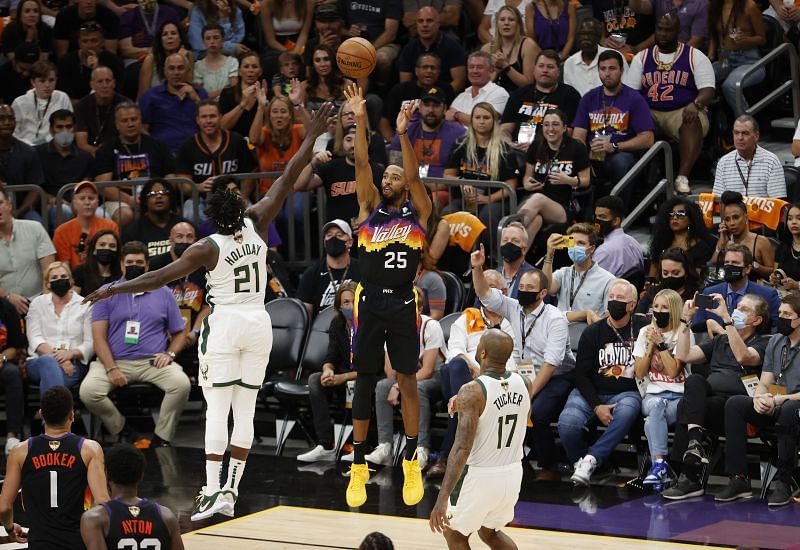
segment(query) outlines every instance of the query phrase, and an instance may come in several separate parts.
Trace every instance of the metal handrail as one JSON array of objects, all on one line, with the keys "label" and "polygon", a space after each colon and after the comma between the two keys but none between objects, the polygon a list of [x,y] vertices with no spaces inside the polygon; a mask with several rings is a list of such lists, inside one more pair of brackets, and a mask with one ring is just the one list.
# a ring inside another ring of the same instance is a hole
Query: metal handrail
[{"label": "metal handrail", "polygon": [[[49,226],[48,203],[47,194],[41,186],[33,184],[19,184],[6,186],[7,194],[15,194],[18,192],[35,192],[39,194],[40,198],[40,204],[42,223],[45,229],[49,231]],[[16,209],[19,205],[15,195],[14,200],[14,206]]]},{"label": "metal handrail", "polygon": [[617,195],[629,185],[633,183],[634,179],[652,162],[658,153],[663,151],[665,163],[665,178],[656,183],[643,200],[637,204],[635,208],[631,210],[622,222],[622,226],[624,230],[628,229],[632,224],[663,192],[669,200],[675,192],[673,188],[674,182],[672,148],[666,141],[658,140],[648,150],[614,187],[610,194]]},{"label": "metal handrail", "polygon": [[[745,112],[751,115],[755,115],[781,96],[791,88],[792,96],[793,117],[795,126],[800,118],[800,72],[798,68],[798,54],[793,45],[788,43],[782,43],[753,64],[749,66],[740,79],[735,82],[736,106],[737,112]],[[785,53],[789,55],[790,74],[791,78],[783,83],[747,109],[743,110],[744,102],[744,92],[743,83],[749,76],[768,64],[772,62]]]}]

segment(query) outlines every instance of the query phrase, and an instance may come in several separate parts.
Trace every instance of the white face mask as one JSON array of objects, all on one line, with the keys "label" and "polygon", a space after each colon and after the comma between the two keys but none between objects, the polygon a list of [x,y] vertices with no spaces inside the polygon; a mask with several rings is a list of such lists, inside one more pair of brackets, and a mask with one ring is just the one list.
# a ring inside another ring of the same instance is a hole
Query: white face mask
[{"label": "white face mask", "polygon": [[58,146],[63,147],[67,147],[71,146],[74,140],[74,132],[61,132],[54,135],[54,141]]}]

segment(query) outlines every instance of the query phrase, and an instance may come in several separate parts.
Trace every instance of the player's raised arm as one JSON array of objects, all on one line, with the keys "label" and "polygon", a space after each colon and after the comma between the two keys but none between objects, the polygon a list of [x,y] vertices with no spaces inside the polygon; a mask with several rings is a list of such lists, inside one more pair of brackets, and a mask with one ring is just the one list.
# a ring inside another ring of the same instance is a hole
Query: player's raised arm
[{"label": "player's raised arm", "polygon": [[408,103],[400,110],[396,123],[397,133],[400,139],[402,153],[404,174],[408,183],[411,201],[419,219],[421,227],[427,227],[427,223],[432,210],[431,200],[419,175],[419,166],[415,151],[407,134],[408,125],[417,107],[417,103],[413,101]]},{"label": "player's raised arm", "polygon": [[314,143],[319,136],[327,130],[333,107],[333,103],[327,102],[315,113],[309,125],[304,139],[300,147],[287,164],[282,175],[274,182],[265,196],[254,205],[247,210],[246,214],[254,221],[257,231],[262,235],[266,235],[269,223],[274,219],[280,210],[305,166],[309,164],[312,155]]},{"label": "player's raised arm", "polygon": [[366,105],[361,88],[353,83],[344,90],[345,97],[356,118],[356,138],[354,154],[355,158],[355,171],[357,200],[359,205],[358,223],[363,222],[372,212],[380,202],[380,196],[373,180],[369,159],[367,132],[368,127]]},{"label": "player's raised arm", "polygon": [[442,533],[447,523],[447,514],[448,500],[461,476],[465,465],[473,446],[481,413],[485,404],[485,398],[478,384],[474,381],[464,385],[459,391],[457,397],[458,427],[454,442],[449,455],[447,468],[436,503],[431,513],[429,523],[432,531]]},{"label": "player's raised arm", "polygon": [[82,303],[93,303],[110,297],[114,294],[136,293],[155,290],[173,281],[187,276],[201,267],[213,268],[217,260],[217,249],[205,238],[191,245],[179,258],[160,269],[147,272],[132,280],[104,286],[87,296]]}]

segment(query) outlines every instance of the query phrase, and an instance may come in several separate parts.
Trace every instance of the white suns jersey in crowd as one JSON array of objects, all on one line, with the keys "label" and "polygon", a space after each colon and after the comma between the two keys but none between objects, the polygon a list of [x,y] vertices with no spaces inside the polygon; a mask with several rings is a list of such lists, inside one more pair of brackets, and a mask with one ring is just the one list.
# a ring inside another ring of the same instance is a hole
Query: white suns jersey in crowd
[{"label": "white suns jersey in crowd", "polygon": [[483,467],[498,467],[521,462],[524,453],[523,448],[531,402],[526,382],[522,376],[514,372],[508,372],[501,378],[488,375],[480,375],[476,380],[484,391],[486,399],[485,407],[479,418],[475,439],[467,462],[468,466]]},{"label": "white suns jersey in crowd", "polygon": [[267,281],[267,245],[256,230],[253,221],[245,216],[243,228],[234,235],[221,235],[216,233],[207,237],[219,251],[217,265],[206,273],[207,301],[210,306],[244,304],[264,304]]}]

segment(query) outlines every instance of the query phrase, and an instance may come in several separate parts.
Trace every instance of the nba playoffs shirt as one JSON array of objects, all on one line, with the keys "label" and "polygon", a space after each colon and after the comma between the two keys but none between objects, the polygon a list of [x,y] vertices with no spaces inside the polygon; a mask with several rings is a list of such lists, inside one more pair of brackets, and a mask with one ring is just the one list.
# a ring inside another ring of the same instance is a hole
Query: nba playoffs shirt
[{"label": "nba playoffs shirt", "polygon": [[615,395],[625,392],[639,392],[634,377],[634,356],[633,352],[637,335],[631,322],[622,328],[614,328],[604,319],[587,327],[580,338],[573,377],[574,384],[592,409],[602,403],[600,395]]},{"label": "nba playoffs shirt", "polygon": [[648,131],[654,131],[654,126],[647,103],[639,92],[627,86],[623,85],[618,94],[614,96],[606,95],[603,85],[595,88],[582,97],[572,127],[577,128],[582,128],[588,131],[586,142],[591,143],[597,133],[603,131],[611,136],[611,142],[616,143],[623,142],[633,138],[638,134]]},{"label": "nba playoffs shirt", "polygon": [[573,120],[581,97],[576,90],[567,84],[561,84],[548,93],[537,89],[535,84],[530,84],[515,90],[510,96],[502,114],[501,123],[514,123],[515,127],[512,136],[515,142],[518,138],[519,127],[523,123],[528,123],[534,125],[538,128],[541,124],[547,109],[560,109],[567,115],[567,124]]}]

